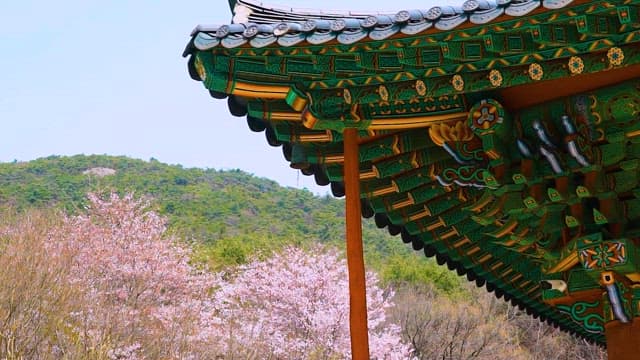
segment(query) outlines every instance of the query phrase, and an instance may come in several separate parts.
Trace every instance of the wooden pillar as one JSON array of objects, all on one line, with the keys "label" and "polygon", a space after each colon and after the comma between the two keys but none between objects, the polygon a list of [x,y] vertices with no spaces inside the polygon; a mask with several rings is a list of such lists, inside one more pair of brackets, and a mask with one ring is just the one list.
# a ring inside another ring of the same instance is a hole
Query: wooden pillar
[{"label": "wooden pillar", "polygon": [[610,322],[605,325],[605,333],[607,344],[608,360],[633,360],[640,359],[640,318],[636,318],[631,323],[627,324],[616,321]]},{"label": "wooden pillar", "polygon": [[346,239],[350,297],[350,327],[352,356],[353,360],[369,360],[368,331],[364,261],[363,256],[360,192],[358,134],[356,129],[345,129],[344,134],[344,175],[346,202]]}]

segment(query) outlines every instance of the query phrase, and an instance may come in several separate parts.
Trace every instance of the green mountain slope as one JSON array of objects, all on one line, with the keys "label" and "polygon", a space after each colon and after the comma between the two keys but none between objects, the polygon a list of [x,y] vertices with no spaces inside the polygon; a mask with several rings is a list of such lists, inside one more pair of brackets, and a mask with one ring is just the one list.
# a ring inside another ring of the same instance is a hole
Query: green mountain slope
[{"label": "green mountain slope", "polygon": [[[92,191],[132,192],[152,198],[158,211],[168,218],[170,229],[181,237],[193,242],[197,259],[208,262],[214,269],[245,262],[252,256],[269,253],[291,243],[306,247],[317,242],[343,248],[344,236],[344,204],[342,199],[315,196],[309,191],[282,187],[273,181],[256,177],[238,170],[226,171],[191,168],[164,164],[154,160],[148,162],[124,157],[79,155],[71,157],[53,156],[23,163],[0,163],[0,204],[20,211],[33,207],[57,207],[73,213],[85,205],[85,193]],[[387,282],[435,282],[439,288],[451,293],[459,291],[460,280],[452,273],[410,249],[397,238],[377,229],[372,221],[364,221],[363,232],[367,264],[379,272]]]}]

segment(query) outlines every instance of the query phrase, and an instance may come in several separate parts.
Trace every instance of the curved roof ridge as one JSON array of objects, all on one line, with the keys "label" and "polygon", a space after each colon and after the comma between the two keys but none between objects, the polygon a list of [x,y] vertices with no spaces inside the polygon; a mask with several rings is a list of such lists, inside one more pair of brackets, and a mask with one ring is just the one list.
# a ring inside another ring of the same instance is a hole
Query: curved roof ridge
[{"label": "curved roof ridge", "polygon": [[395,15],[395,12],[389,11],[355,11],[333,10],[324,10],[309,8],[302,8],[284,7],[276,5],[269,5],[257,0],[230,0],[230,4],[234,15],[233,19],[233,23],[263,23],[267,24],[283,22],[302,22],[309,18],[333,20],[344,18],[350,18],[363,19],[372,16],[378,16],[382,15],[391,16]]},{"label": "curved roof ridge", "polygon": [[413,36],[433,28],[437,31],[450,31],[467,24],[472,26],[488,24],[508,18],[522,18],[545,10],[554,11],[576,4],[587,6],[590,2],[583,0],[467,0],[459,6],[435,6],[425,10],[402,10],[396,13],[333,12],[329,11],[271,7],[265,5],[259,0],[230,0],[230,5],[234,6],[232,24],[219,26],[199,26],[192,33],[193,39],[191,44],[200,50],[206,50],[215,47],[235,48],[249,43],[249,47],[260,48],[276,44],[283,47],[291,47],[305,42],[310,45],[320,45],[335,40],[339,43],[349,45],[369,38],[374,41],[386,39],[398,33],[402,33],[406,36]]}]

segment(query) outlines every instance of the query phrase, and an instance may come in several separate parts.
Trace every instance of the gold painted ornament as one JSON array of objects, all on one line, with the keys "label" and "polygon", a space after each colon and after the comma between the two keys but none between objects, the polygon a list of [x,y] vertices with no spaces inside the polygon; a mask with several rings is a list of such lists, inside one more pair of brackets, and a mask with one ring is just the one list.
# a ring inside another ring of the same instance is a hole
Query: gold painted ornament
[{"label": "gold painted ornament", "polygon": [[580,57],[576,56],[572,56],[569,60],[568,64],[570,72],[575,75],[580,74],[584,71],[584,63],[582,59]]},{"label": "gold painted ornament", "polygon": [[457,91],[463,91],[464,87],[465,84],[463,79],[462,76],[457,74],[453,76],[452,81],[453,88]]},{"label": "gold painted ornament", "polygon": [[207,75],[205,67],[200,57],[196,57],[195,59],[195,63],[194,63],[196,71],[197,71],[198,75],[202,81],[205,81],[207,77]]},{"label": "gold painted ornament", "polygon": [[543,68],[539,64],[535,63],[533,63],[529,66],[528,73],[531,79],[536,81],[541,80],[544,74]]},{"label": "gold painted ornament", "polygon": [[459,121],[452,125],[446,123],[434,124],[430,126],[428,132],[431,139],[435,144],[442,147],[447,142],[466,142],[472,140],[474,136],[474,134],[464,121]]},{"label": "gold painted ornament", "polygon": [[389,99],[389,93],[387,89],[384,85],[380,85],[378,91],[378,93],[382,101],[388,101]]},{"label": "gold painted ornament", "polygon": [[493,69],[489,74],[489,79],[493,87],[499,87],[503,84],[503,79],[502,75],[500,71]]},{"label": "gold painted ornament", "polygon": [[427,92],[427,88],[425,83],[421,80],[417,80],[416,83],[416,90],[419,96],[425,96]]},{"label": "gold painted ornament", "polygon": [[623,62],[625,58],[625,57],[624,53],[622,49],[618,47],[612,47],[607,53],[607,57],[609,61],[609,63],[613,66],[620,66]]},{"label": "gold painted ornament", "polygon": [[343,92],[343,98],[345,102],[345,103],[350,105],[352,102],[352,97],[350,92],[348,89],[344,89]]}]

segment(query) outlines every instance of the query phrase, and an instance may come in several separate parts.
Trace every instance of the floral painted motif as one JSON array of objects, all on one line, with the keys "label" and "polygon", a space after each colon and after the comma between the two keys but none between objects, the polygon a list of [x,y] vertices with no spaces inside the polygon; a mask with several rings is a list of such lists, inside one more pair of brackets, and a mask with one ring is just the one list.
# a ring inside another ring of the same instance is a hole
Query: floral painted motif
[{"label": "floral painted motif", "polygon": [[581,74],[584,70],[584,63],[583,61],[580,57],[574,56],[569,59],[569,60],[568,64],[571,74]]},{"label": "floral painted motif", "polygon": [[416,89],[417,93],[421,96],[425,96],[427,92],[427,88],[425,83],[421,80],[417,80],[416,83]]},{"label": "floral painted motif", "polygon": [[493,69],[489,74],[489,79],[491,83],[494,87],[498,87],[502,85],[503,79],[502,75],[500,71]]},{"label": "floral painted motif", "polygon": [[503,115],[502,106],[494,100],[489,99],[487,100],[483,100],[472,108],[469,117],[471,128],[476,131],[482,133],[491,128],[503,122]]},{"label": "floral painted motif", "polygon": [[618,47],[612,47],[607,53],[607,57],[609,61],[609,63],[613,66],[619,66],[623,63],[625,56],[623,50]]},{"label": "floral painted motif", "polygon": [[624,244],[620,242],[608,242],[606,243],[600,244],[580,251],[579,255],[584,268],[588,270],[609,268],[618,265],[626,263],[626,249]]},{"label": "floral painted motif", "polygon": [[531,79],[536,81],[541,80],[544,74],[543,68],[539,64],[535,63],[532,63],[529,67],[528,72]]},{"label": "floral painted motif", "polygon": [[452,84],[453,86],[456,91],[462,91],[464,88],[465,83],[461,75],[454,75],[452,79]]}]

